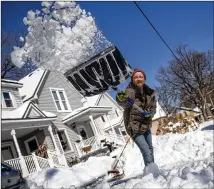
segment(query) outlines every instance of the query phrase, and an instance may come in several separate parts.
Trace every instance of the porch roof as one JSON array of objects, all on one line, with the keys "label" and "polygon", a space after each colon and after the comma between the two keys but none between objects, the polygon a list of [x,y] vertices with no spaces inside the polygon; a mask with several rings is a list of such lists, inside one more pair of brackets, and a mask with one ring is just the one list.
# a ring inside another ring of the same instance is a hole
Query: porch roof
[{"label": "porch roof", "polygon": [[[40,119],[51,120],[55,119],[58,117],[54,114],[49,112],[43,111],[42,111],[33,103],[29,101],[24,103],[20,106],[20,107],[14,110],[8,111],[3,110],[1,116],[2,123],[3,122],[14,122],[14,120],[21,120],[25,121],[30,120],[42,120]],[[28,116],[33,109],[34,113],[37,116]]]},{"label": "porch roof", "polygon": [[[88,115],[96,116],[105,114],[113,109],[111,108],[113,107],[105,106],[91,106],[87,107],[82,107],[75,110],[63,118],[62,122],[64,123],[68,123],[68,122],[76,120],[75,121],[79,120],[77,121],[85,121],[84,118],[84,116],[90,116]],[[87,119],[89,119],[88,117]]]}]

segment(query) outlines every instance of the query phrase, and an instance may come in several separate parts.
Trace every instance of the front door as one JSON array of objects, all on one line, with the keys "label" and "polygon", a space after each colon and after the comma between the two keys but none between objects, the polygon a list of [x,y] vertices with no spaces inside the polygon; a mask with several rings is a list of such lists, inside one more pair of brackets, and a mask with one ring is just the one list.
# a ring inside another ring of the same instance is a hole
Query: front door
[{"label": "front door", "polygon": [[77,128],[79,135],[81,139],[82,140],[86,140],[88,137],[86,130],[84,126],[78,126]]},{"label": "front door", "polygon": [[26,149],[28,154],[32,154],[30,153],[35,152],[37,151],[39,146],[36,136],[34,136],[24,141]]}]

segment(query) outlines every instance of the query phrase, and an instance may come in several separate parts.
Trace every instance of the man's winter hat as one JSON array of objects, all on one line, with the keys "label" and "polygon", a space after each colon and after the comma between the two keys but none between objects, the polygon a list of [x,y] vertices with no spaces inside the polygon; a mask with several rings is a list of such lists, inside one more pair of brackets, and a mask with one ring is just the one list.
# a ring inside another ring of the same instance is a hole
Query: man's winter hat
[{"label": "man's winter hat", "polygon": [[146,79],[146,75],[144,71],[137,68],[135,68],[132,74],[131,79],[132,81],[133,79],[133,77],[136,72],[140,72],[144,75],[145,81]]}]

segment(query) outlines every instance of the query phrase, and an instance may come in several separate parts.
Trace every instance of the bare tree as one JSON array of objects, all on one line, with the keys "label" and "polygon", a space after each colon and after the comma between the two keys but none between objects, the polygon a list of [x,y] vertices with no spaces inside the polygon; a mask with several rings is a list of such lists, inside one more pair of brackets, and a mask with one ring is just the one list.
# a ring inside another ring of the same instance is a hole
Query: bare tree
[{"label": "bare tree", "polygon": [[208,106],[208,102],[210,102],[210,96],[214,91],[214,79],[213,52],[210,51],[206,52],[200,52],[187,49],[187,45],[179,45],[175,51],[176,57],[170,61],[168,66],[165,68],[161,67],[158,71],[156,78],[160,84],[157,88],[159,92],[159,100],[167,106],[178,106],[186,104],[188,106],[194,105],[200,108],[206,121],[212,115],[209,107]]},{"label": "bare tree", "polygon": [[13,47],[15,46],[19,47],[23,46],[22,41],[20,41],[20,33],[22,32],[12,32],[14,31],[6,32],[2,31],[1,42],[1,78],[8,79],[18,80],[25,76],[29,73],[36,69],[36,66],[35,66],[30,63],[26,63],[21,69],[17,67],[12,63],[11,58],[11,52],[13,51]]}]

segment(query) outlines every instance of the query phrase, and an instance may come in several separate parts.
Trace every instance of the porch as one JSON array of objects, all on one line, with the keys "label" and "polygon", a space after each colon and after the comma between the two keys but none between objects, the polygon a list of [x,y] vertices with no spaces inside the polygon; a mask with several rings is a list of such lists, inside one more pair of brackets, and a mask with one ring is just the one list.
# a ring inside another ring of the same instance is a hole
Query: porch
[{"label": "porch", "polygon": [[[23,128],[19,125],[15,124],[13,125],[14,129],[10,129],[4,123],[2,130],[2,135],[1,142],[2,144],[1,149],[1,153],[2,161],[21,171],[24,178],[30,174],[37,172],[43,169],[47,169],[56,166],[68,166],[64,154],[59,152],[59,150],[57,147],[50,122],[45,124],[39,123],[34,125],[29,123],[27,124],[21,123],[25,126],[28,125],[28,127]],[[39,153],[42,146],[46,148],[44,151],[46,155],[43,153]]]},{"label": "porch", "polygon": [[[95,155],[101,153],[101,154],[108,150],[103,144],[102,141],[105,140],[117,146],[121,146],[125,143],[125,139],[122,132],[117,132],[119,126],[122,122],[122,118],[118,117],[110,120],[108,113],[112,111],[112,107],[104,107],[98,106],[94,107],[83,107],[73,111],[73,112],[62,119],[63,123],[67,125],[69,129],[71,129],[73,133],[77,133],[71,136],[74,142],[77,151],[76,153],[80,160],[86,158],[84,157]],[[104,124],[99,122],[102,121],[101,117],[107,121]],[[69,156],[65,155],[69,162]]]}]

